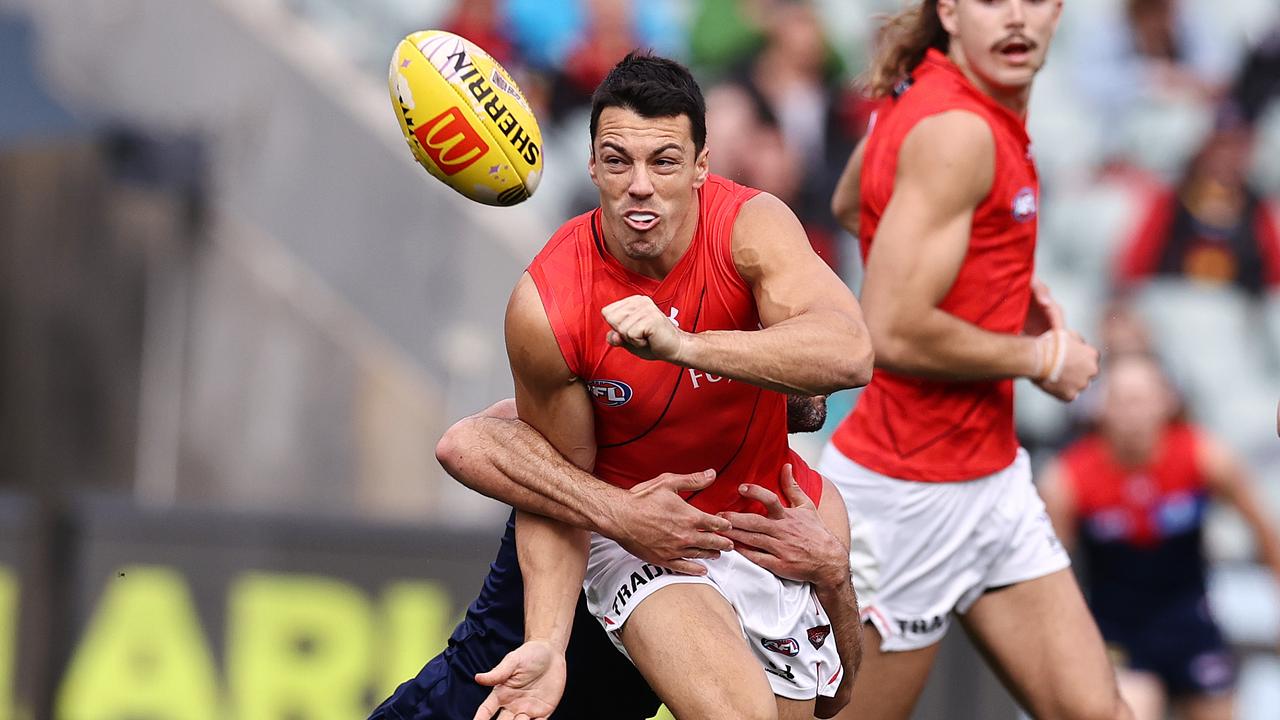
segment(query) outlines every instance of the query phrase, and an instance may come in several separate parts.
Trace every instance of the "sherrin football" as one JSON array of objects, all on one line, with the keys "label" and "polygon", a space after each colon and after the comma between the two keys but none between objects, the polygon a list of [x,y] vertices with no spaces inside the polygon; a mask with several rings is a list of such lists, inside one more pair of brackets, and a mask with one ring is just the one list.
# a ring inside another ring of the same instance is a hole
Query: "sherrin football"
[{"label": "sherrin football", "polygon": [[414,32],[399,43],[393,55],[389,75],[389,89],[396,115],[413,156],[428,172],[469,199],[490,205],[510,206],[529,198],[539,183],[543,166],[541,133],[534,116],[519,88],[505,69],[482,49],[460,36],[437,30]]}]

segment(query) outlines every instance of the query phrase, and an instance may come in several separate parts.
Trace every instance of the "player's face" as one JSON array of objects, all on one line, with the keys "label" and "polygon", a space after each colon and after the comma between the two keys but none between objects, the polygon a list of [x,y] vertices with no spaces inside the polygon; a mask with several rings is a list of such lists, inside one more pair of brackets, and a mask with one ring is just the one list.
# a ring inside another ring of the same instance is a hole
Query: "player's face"
[{"label": "player's face", "polygon": [[688,116],[647,118],[622,107],[607,107],[600,115],[589,165],[590,175],[599,192],[606,238],[629,258],[643,263],[668,260],[673,263],[684,251],[696,228],[698,214],[697,191],[705,181],[708,173],[707,151],[696,152],[692,136],[692,127]]},{"label": "player's face", "polygon": [[1122,442],[1136,440],[1144,442],[1154,437],[1170,419],[1175,409],[1175,401],[1162,373],[1154,363],[1142,358],[1119,358],[1108,370],[1105,381],[1105,397],[1102,419],[1104,431],[1113,438]]},{"label": "player's face", "polygon": [[943,26],[951,36],[951,54],[983,89],[998,99],[1009,94],[1025,96],[1036,73],[1042,67],[1062,10],[1062,0],[939,0],[938,9]]}]

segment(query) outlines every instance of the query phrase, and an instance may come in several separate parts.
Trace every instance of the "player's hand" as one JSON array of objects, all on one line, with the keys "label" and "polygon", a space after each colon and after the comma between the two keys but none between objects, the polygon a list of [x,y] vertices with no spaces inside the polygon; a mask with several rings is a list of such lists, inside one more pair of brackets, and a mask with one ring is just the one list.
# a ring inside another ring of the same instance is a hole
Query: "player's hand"
[{"label": "player's hand", "polygon": [[683,475],[667,473],[630,488],[631,500],[616,509],[617,516],[603,534],[640,559],[684,574],[705,575],[707,569],[697,560],[718,558],[721,552],[734,549],[732,541],[717,534],[731,529],[730,521],[701,511],[686,502],[680,494],[698,491],[710,485],[715,480],[715,470],[708,470],[698,473]]},{"label": "player's hand", "polygon": [[1044,391],[1064,401],[1070,402],[1078,396],[1099,372],[1099,353],[1079,335],[1071,331],[1058,329],[1046,332],[1036,339],[1040,357],[1044,359],[1044,373],[1035,383]]},{"label": "player's hand", "polygon": [[724,512],[719,515],[730,521],[734,528],[721,534],[734,541],[737,551],[760,566],[782,578],[811,583],[818,587],[835,587],[849,583],[849,558],[847,548],[825,526],[815,505],[794,480],[791,464],[785,464],[781,473],[781,487],[791,507],[784,507],[777,495],[759,485],[747,484],[740,486],[739,491],[746,498],[760,502],[766,509],[767,517],[751,513]]},{"label": "player's hand", "polygon": [[1066,329],[1065,316],[1061,308],[1053,298],[1047,286],[1037,278],[1033,278],[1031,285],[1031,298],[1023,330],[1024,335],[1038,336],[1050,330],[1059,330]]},{"label": "player's hand", "polygon": [[689,335],[678,328],[671,318],[662,313],[650,297],[643,295],[633,295],[605,306],[602,310],[603,317],[612,329],[607,335],[606,340],[611,346],[622,347],[643,359],[676,362]]},{"label": "player's hand", "polygon": [[525,643],[505,656],[498,666],[488,672],[477,674],[474,678],[478,684],[494,688],[474,716],[473,720],[545,720],[554,712],[564,692],[567,674],[564,654],[545,641],[534,640]]}]

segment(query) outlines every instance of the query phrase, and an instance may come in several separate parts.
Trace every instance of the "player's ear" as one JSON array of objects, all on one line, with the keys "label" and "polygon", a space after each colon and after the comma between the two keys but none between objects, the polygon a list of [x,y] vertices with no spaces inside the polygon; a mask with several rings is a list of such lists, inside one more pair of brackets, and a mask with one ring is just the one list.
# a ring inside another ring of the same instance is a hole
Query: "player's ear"
[{"label": "player's ear", "polygon": [[937,5],[937,13],[940,21],[944,29],[952,36],[956,35],[957,31],[956,6],[956,0],[938,0]]},{"label": "player's ear", "polygon": [[705,182],[709,173],[709,147],[704,146],[702,150],[698,154],[695,161],[695,179],[694,183],[695,189],[701,187]]},{"label": "player's ear", "polygon": [[1062,0],[1055,0],[1053,7],[1053,32],[1056,32],[1060,20],[1063,7],[1063,3]]},{"label": "player's ear", "polygon": [[596,173],[596,154],[594,144],[593,142],[590,149],[588,164],[588,169],[589,175],[593,183],[599,186]]}]

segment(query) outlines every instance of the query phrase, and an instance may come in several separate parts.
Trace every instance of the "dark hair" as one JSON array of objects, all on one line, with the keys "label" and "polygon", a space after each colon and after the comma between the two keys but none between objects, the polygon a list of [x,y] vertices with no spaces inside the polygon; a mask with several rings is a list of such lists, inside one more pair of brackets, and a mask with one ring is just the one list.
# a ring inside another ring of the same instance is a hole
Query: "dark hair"
[{"label": "dark hair", "polygon": [[633,51],[615,65],[593,93],[590,121],[590,138],[595,140],[599,117],[606,107],[619,107],[628,109],[646,118],[675,117],[683,114],[689,118],[696,152],[702,152],[706,137],[706,106],[701,90],[688,69],[679,63],[669,59],[656,56],[647,51]]},{"label": "dark hair", "polygon": [[924,0],[894,15],[886,17],[879,31],[878,46],[873,62],[863,81],[866,90],[874,97],[886,97],[891,95],[896,85],[908,77],[923,60],[928,49],[933,48],[945,53],[949,50],[950,37],[938,17],[938,0]]}]

